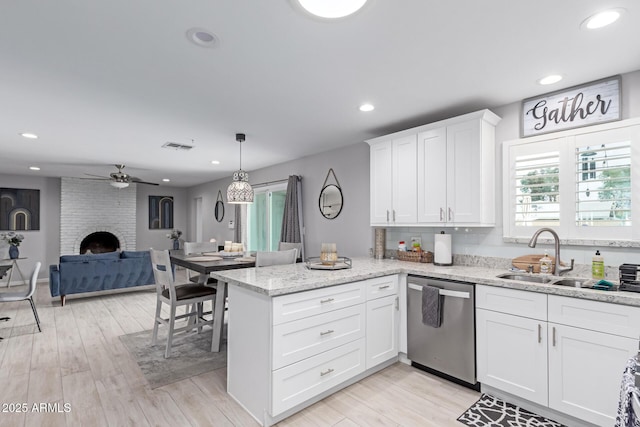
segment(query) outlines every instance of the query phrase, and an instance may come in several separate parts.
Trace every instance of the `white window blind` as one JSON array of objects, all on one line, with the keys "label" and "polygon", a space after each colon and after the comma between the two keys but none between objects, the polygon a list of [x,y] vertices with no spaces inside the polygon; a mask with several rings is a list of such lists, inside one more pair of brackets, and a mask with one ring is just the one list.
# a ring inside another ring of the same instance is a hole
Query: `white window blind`
[{"label": "white window blind", "polygon": [[631,147],[629,141],[605,143],[597,146],[576,147],[575,163],[576,167],[576,225],[585,227],[592,226],[631,226]]},{"label": "white window blind", "polygon": [[513,202],[515,207],[515,226],[558,226],[560,221],[560,176],[559,172],[560,164],[560,157],[557,151],[516,156],[514,167],[515,172],[513,185],[515,189]]}]

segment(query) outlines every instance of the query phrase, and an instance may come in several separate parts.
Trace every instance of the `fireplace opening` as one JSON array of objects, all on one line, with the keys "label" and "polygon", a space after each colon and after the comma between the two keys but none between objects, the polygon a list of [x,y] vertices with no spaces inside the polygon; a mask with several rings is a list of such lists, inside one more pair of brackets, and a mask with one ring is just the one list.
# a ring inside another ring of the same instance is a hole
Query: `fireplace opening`
[{"label": "fireplace opening", "polygon": [[83,239],[80,246],[80,254],[84,254],[90,251],[90,253],[99,253],[114,252],[120,248],[120,243],[117,237],[109,232],[101,231],[99,232],[95,232],[90,234]]}]

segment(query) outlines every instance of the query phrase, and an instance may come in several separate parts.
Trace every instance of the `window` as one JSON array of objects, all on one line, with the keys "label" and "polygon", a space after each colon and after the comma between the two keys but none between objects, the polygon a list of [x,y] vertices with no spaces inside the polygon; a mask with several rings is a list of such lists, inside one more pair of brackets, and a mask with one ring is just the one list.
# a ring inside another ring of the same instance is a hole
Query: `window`
[{"label": "window", "polygon": [[547,227],[555,229],[562,239],[581,240],[640,240],[640,209],[633,210],[633,206],[640,206],[640,187],[640,176],[635,177],[640,171],[640,120],[634,119],[620,122],[556,133],[557,137],[541,136],[505,142],[503,147],[504,177],[504,213],[503,222],[505,238],[529,238],[538,228]]},{"label": "window", "polygon": [[254,188],[254,203],[247,205],[247,249],[250,251],[273,251],[277,250],[280,239],[286,194],[286,189],[287,183],[274,186]]}]

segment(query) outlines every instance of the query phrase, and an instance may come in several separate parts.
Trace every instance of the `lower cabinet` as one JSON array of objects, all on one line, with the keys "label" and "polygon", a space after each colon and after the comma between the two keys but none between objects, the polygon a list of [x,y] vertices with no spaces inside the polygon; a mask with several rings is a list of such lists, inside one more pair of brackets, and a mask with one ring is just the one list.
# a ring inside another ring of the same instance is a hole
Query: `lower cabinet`
[{"label": "lower cabinet", "polygon": [[[598,425],[614,425],[621,379],[627,360],[637,352],[640,333],[640,308],[573,298],[477,285],[476,328],[478,377],[481,383],[582,420]],[[531,303],[533,296],[545,298],[536,302],[536,310],[522,310],[535,318],[515,315],[520,305]]]},{"label": "lower cabinet", "polygon": [[399,304],[397,295],[391,295],[366,302],[366,369],[371,368],[392,358],[398,356],[399,334]]}]

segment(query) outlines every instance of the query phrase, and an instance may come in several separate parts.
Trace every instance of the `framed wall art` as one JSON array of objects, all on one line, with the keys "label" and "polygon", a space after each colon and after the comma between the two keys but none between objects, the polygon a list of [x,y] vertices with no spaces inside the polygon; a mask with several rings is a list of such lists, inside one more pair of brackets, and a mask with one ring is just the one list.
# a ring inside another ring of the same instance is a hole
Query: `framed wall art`
[{"label": "framed wall art", "polygon": [[173,218],[174,214],[173,203],[173,196],[149,196],[149,229],[173,229]]},{"label": "framed wall art", "polygon": [[40,198],[40,190],[30,189],[0,188],[0,230],[20,231],[35,230],[39,230]]}]

